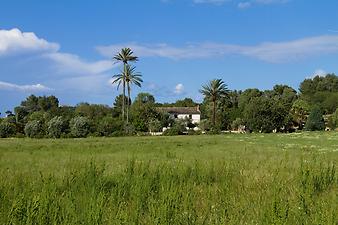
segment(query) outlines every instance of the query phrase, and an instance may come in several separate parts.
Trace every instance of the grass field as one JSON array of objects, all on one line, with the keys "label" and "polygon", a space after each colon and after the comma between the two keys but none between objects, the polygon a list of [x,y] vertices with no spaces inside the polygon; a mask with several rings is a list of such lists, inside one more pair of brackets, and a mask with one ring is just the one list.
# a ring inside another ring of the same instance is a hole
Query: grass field
[{"label": "grass field", "polygon": [[293,134],[269,134],[201,136],[100,138],[51,140],[19,139],[0,139],[0,224],[232,224],[338,224],[338,182],[337,173],[338,151],[338,133],[297,133]]}]

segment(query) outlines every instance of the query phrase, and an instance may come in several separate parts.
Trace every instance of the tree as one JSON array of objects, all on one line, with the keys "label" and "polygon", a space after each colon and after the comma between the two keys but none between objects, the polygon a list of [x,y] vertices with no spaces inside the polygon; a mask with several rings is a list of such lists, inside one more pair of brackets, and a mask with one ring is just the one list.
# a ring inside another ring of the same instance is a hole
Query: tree
[{"label": "tree", "polygon": [[49,136],[53,138],[60,138],[62,134],[65,130],[67,126],[66,122],[63,118],[62,116],[56,116],[49,121],[47,125],[47,131]]},{"label": "tree", "polygon": [[182,100],[177,100],[173,105],[173,106],[178,107],[194,107],[198,105],[196,102],[195,102],[190,98],[185,98]]},{"label": "tree", "polygon": [[123,127],[122,121],[117,118],[115,118],[107,116],[101,119],[98,125],[98,133],[102,136],[110,136],[115,132],[121,132]]},{"label": "tree", "polygon": [[262,96],[260,97],[256,97],[251,99],[249,103],[246,106],[243,113],[246,125],[250,131],[259,132],[263,132],[268,133],[272,132],[275,128],[272,118],[272,107],[273,101],[269,98]]},{"label": "tree", "polygon": [[80,116],[74,118],[70,121],[70,125],[71,133],[73,136],[74,137],[80,138],[81,137],[86,137],[88,134],[90,130],[90,127],[88,118]]},{"label": "tree", "polygon": [[227,85],[220,79],[215,79],[210,81],[209,82],[209,83],[205,85],[203,85],[201,90],[200,91],[205,97],[207,99],[212,102],[213,106],[213,114],[212,119],[213,125],[215,128],[216,122],[216,105],[217,101],[221,98],[228,97],[229,90],[228,92]]},{"label": "tree", "polygon": [[325,125],[322,111],[321,110],[319,107],[316,107],[312,109],[308,118],[305,125],[305,130],[310,131],[320,131],[325,129]]},{"label": "tree", "polygon": [[[135,73],[135,68],[134,66],[126,65],[125,70],[123,71],[119,74],[113,76],[113,83],[118,83],[117,89],[118,88],[119,88],[122,82],[125,82],[127,87],[128,97],[128,99],[132,98],[131,97],[131,85],[134,84],[139,87],[141,87],[141,83],[144,81],[141,79],[142,75],[140,73],[136,72]],[[130,103],[128,100],[128,103],[126,109],[126,118],[127,124],[129,121],[129,113]]]},{"label": "tree", "polygon": [[6,121],[2,121],[1,123],[0,121],[0,138],[5,138],[10,137],[14,135],[15,135],[16,131],[16,128],[14,124]]},{"label": "tree", "polygon": [[[122,94],[117,96],[116,96],[115,100],[113,104],[112,115],[114,117],[120,117],[122,114],[123,97],[123,95]],[[124,102],[131,102],[130,98],[128,101],[127,97],[125,97]]]},{"label": "tree", "polygon": [[155,100],[154,96],[148,93],[140,92],[142,93],[139,93],[135,99],[134,103],[137,104],[142,104],[140,103],[147,104],[145,103],[155,104]]},{"label": "tree", "polygon": [[[124,67],[123,68],[124,73],[122,74],[126,74],[127,66],[129,62],[136,62],[138,59],[139,58],[133,55],[133,51],[129,48],[122,48],[120,52],[113,57],[113,59],[117,62],[122,62]],[[125,99],[125,91],[126,83],[124,78],[123,77],[122,82],[123,89],[122,91],[123,99]],[[122,119],[124,122],[125,112],[125,103],[123,100],[122,111]]]},{"label": "tree", "polygon": [[329,117],[329,121],[328,124],[330,128],[330,129],[334,130],[334,129],[338,128],[338,107],[335,112]]},{"label": "tree", "polygon": [[43,137],[45,132],[44,131],[42,122],[37,120],[32,120],[34,121],[29,121],[25,126],[24,131],[27,137],[34,138],[39,138]]},{"label": "tree", "polygon": [[135,99],[134,103],[132,105],[131,110],[132,118],[132,123],[137,131],[147,132],[149,129],[149,122],[154,119],[159,119],[160,121],[161,115],[158,110],[156,110],[154,97],[151,94],[147,93],[139,93]]},{"label": "tree", "polygon": [[294,102],[290,111],[291,116],[298,126],[299,129],[302,130],[306,121],[309,111],[310,107],[308,103],[305,101],[301,99],[299,99]]}]

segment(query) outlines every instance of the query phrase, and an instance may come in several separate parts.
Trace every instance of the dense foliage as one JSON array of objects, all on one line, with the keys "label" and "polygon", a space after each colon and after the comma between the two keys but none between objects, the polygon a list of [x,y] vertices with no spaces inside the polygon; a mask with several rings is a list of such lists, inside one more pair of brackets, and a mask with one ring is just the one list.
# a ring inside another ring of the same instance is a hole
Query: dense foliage
[{"label": "dense foliage", "polygon": [[[300,93],[286,85],[275,85],[272,90],[248,89],[244,91],[228,90],[222,80],[216,79],[203,86],[201,91],[205,97],[202,103],[198,104],[188,97],[172,103],[157,103],[153,95],[146,93],[139,93],[133,101],[129,97],[121,95],[116,97],[112,107],[104,105],[81,103],[75,106],[59,106],[59,100],[54,96],[30,96],[14,109],[14,113],[6,111],[6,118],[0,119],[0,137],[26,136],[31,137],[50,137],[54,138],[65,137],[110,136],[145,134],[149,132],[160,132],[165,127],[172,127],[171,131],[166,131],[167,135],[189,133],[175,127],[179,123],[165,113],[159,111],[157,107],[200,107],[202,119],[198,127],[208,133],[217,133],[223,130],[239,130],[249,132],[292,132],[296,130],[311,130],[323,130],[327,127],[335,130],[338,126],[338,77],[332,73],[324,77],[317,76],[311,79],[305,79],[300,85]],[[125,103],[125,112],[128,116],[128,123],[123,118],[123,103]],[[186,120],[186,126],[192,131],[195,125]],[[317,111],[316,117],[310,115],[316,109]]]}]

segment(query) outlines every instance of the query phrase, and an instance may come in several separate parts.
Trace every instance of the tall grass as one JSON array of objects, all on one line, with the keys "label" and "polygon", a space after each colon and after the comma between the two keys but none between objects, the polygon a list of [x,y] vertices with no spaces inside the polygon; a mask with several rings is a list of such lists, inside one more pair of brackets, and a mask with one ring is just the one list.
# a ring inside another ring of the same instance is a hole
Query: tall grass
[{"label": "tall grass", "polygon": [[[338,182],[335,162],[318,160],[312,154],[304,158],[300,159],[291,166],[286,156],[280,160],[278,166],[265,165],[260,168],[253,168],[251,162],[239,159],[206,161],[198,160],[188,164],[181,160],[170,160],[161,162],[141,161],[134,159],[128,161],[119,172],[113,172],[106,170],[112,166],[93,160],[85,162],[79,162],[61,176],[57,176],[53,173],[42,173],[37,176],[31,176],[26,173],[10,176],[3,169],[0,184],[0,224],[337,224],[337,186]],[[167,155],[171,158],[176,156],[172,154]]]}]

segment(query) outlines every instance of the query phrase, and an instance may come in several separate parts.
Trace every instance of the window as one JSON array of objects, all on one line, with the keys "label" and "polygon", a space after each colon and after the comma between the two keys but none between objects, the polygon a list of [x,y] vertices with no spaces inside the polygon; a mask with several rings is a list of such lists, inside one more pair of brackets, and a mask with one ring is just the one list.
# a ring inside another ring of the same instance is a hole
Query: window
[{"label": "window", "polygon": [[178,117],[178,115],[176,114],[174,114],[174,118],[177,119]]},{"label": "window", "polygon": [[189,119],[192,119],[192,115],[189,115]]}]

